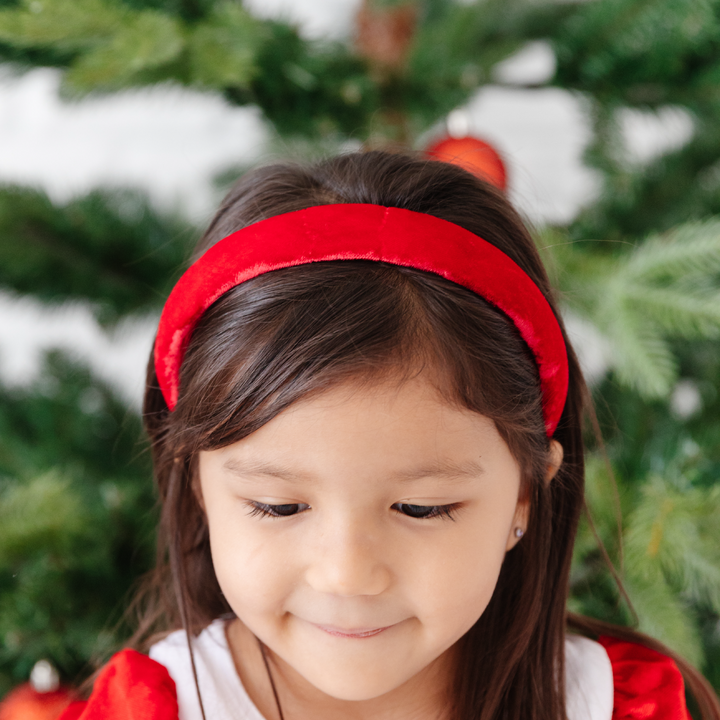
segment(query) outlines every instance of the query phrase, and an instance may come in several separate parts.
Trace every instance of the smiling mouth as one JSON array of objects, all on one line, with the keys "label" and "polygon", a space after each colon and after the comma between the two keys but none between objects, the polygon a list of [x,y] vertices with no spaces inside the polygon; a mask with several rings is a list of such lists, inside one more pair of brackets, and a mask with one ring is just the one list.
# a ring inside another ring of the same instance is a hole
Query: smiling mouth
[{"label": "smiling mouth", "polygon": [[328,634],[336,637],[358,639],[373,637],[392,627],[393,625],[384,627],[376,628],[341,629],[331,626],[319,625],[315,626]]}]

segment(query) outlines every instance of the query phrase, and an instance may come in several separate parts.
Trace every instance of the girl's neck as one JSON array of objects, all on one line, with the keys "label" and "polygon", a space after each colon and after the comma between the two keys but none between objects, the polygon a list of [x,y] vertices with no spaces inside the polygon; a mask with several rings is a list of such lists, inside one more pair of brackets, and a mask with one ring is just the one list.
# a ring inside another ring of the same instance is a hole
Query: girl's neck
[{"label": "girl's neck", "polygon": [[[304,679],[301,675],[266,647],[266,654],[285,720],[335,720],[339,717],[349,720],[446,720],[448,705],[448,689],[452,681],[452,656],[450,650],[404,684],[384,696],[362,701],[346,701],[327,695]],[[266,670],[258,640],[237,618],[227,626],[226,633],[233,660],[241,681],[250,698],[266,720],[280,720],[270,679]]]}]

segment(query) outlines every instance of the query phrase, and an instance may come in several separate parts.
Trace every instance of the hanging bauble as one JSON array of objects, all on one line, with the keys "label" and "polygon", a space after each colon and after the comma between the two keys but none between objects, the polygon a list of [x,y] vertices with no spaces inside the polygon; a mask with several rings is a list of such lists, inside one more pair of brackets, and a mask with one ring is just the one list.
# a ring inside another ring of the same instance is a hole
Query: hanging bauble
[{"label": "hanging bauble", "polygon": [[498,152],[488,143],[470,136],[456,138],[452,137],[447,137],[431,145],[426,151],[426,155],[431,158],[458,165],[484,180],[489,182],[504,191],[507,185],[507,174],[504,162]]},{"label": "hanging bauble", "polygon": [[57,720],[61,714],[70,703],[73,698],[67,689],[60,689],[45,693],[40,693],[34,689],[30,683],[25,683],[12,690],[0,703],[0,720]]},{"label": "hanging bauble", "polygon": [[45,660],[38,662],[33,669],[30,682],[22,684],[10,692],[0,703],[0,720],[57,720],[62,713],[74,698],[70,691],[59,686],[59,681],[56,670]]}]

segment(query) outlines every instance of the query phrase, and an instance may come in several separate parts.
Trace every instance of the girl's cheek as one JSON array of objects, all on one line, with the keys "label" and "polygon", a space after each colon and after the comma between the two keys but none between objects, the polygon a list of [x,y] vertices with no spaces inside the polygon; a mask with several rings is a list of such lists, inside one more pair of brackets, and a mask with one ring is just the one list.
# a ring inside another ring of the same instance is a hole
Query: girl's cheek
[{"label": "girl's cheek", "polygon": [[249,609],[258,608],[281,601],[293,583],[293,564],[288,556],[290,549],[284,541],[261,527],[273,521],[263,521],[245,516],[237,517],[231,515],[222,522],[214,523],[210,518],[210,539],[213,562],[218,581],[223,592],[234,611],[239,614],[240,607]]},{"label": "girl's cheek", "polygon": [[435,598],[435,611],[449,618],[455,618],[466,630],[475,623],[485,609],[491,598],[498,580],[502,561],[502,554],[491,550],[480,555],[476,553],[467,553],[456,556],[451,560],[446,559],[444,573],[441,567],[434,581],[429,581],[427,587],[422,588],[418,594]]},{"label": "girl's cheek", "polygon": [[506,553],[507,538],[511,531],[515,505],[511,502],[502,500],[496,503],[484,502],[471,505],[460,516],[448,534],[445,542],[428,544],[418,549],[414,564],[425,571],[414,575],[416,597],[432,598],[432,603],[427,602],[426,609],[435,616],[445,615],[450,622],[456,622],[466,631],[480,616],[489,602],[497,583]]}]

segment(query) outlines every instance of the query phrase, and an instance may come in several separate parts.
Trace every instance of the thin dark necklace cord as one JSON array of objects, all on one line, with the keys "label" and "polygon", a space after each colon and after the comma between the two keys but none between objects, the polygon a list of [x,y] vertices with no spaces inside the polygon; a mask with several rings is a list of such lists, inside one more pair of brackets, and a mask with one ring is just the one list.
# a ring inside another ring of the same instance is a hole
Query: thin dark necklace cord
[{"label": "thin dark necklace cord", "polygon": [[258,642],[270,683],[278,712],[280,720],[285,720],[280,703],[277,691],[266,654],[264,644],[258,638]]}]

